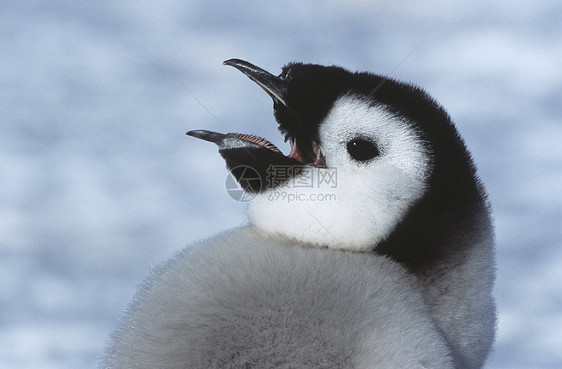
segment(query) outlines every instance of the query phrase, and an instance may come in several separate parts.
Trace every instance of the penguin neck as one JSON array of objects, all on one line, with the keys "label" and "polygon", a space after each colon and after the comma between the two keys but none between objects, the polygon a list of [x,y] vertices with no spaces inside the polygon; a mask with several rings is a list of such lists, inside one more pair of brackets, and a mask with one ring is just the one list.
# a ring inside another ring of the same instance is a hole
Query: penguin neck
[{"label": "penguin neck", "polygon": [[474,173],[474,169],[470,166],[467,173],[455,176],[455,186],[451,186],[451,177],[443,181],[443,175],[436,174],[433,178],[428,191],[412,208],[387,239],[378,244],[375,249],[377,253],[385,255],[399,262],[416,274],[422,274],[431,273],[442,264],[452,263],[457,264],[461,261],[475,244],[488,241],[492,232],[492,225],[485,193]]}]

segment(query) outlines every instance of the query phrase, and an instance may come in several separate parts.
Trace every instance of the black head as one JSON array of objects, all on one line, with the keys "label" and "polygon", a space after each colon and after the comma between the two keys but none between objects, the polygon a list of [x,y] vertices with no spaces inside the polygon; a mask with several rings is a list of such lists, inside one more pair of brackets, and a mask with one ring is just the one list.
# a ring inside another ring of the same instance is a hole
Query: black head
[{"label": "black head", "polygon": [[[423,190],[410,201],[405,215],[396,215],[397,221],[370,245],[361,245],[361,249],[375,249],[415,269],[421,269],[448,251],[444,249],[445,242],[460,233],[454,228],[460,224],[465,227],[487,211],[484,192],[480,185],[469,153],[446,111],[420,88],[378,75],[364,72],[351,72],[339,67],[297,63],[287,64],[278,77],[250,63],[237,59],[232,59],[223,63],[239,69],[273,98],[274,112],[280,130],[292,143],[292,151],[288,156],[267,151],[263,140],[257,145],[242,138],[234,145],[217,144],[230,169],[245,162],[263,169],[263,179],[268,165],[310,165],[321,168],[326,162],[324,154],[350,156],[370,164],[359,165],[366,172],[375,173],[377,162],[369,160],[378,156],[381,163],[389,159],[384,146],[377,146],[376,142],[384,132],[377,131],[377,121],[361,126],[373,139],[363,140],[359,131],[339,142],[323,142],[321,129],[328,126],[335,132],[340,132],[333,126],[341,123],[329,119],[336,105],[345,100],[360,103],[364,118],[375,111],[383,114],[386,121],[401,127],[398,131],[415,138],[411,141],[424,156],[424,167],[428,169],[418,184]],[[401,137],[394,135],[393,153],[401,147],[408,152],[409,147],[400,145]],[[271,189],[261,186],[259,191],[251,190],[257,186],[250,186],[249,191],[262,192]],[[354,122],[345,118],[343,124],[353,126]],[[389,201],[387,210],[398,212]],[[326,147],[337,151],[323,153]],[[406,155],[404,160],[418,160]],[[277,212],[271,203],[272,213]],[[342,152],[337,147],[346,147]],[[378,183],[374,174],[373,183]],[[375,185],[373,190],[382,190]],[[347,191],[356,191],[352,186]]]}]

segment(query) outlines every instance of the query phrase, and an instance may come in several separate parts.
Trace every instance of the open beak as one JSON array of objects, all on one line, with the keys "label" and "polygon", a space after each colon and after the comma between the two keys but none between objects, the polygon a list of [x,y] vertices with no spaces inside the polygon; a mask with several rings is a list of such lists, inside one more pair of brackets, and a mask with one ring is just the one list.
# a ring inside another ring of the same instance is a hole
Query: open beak
[{"label": "open beak", "polygon": [[[236,178],[244,190],[251,193],[258,193],[278,186],[301,172],[303,165],[325,166],[325,160],[317,143],[313,142],[314,160],[305,161],[300,153],[296,137],[289,137],[292,145],[291,151],[287,157],[273,144],[268,140],[254,135],[235,133],[220,133],[203,130],[191,130],[187,135],[215,143],[219,148],[219,152],[226,162],[227,167]],[[273,99],[274,104],[281,105],[287,108],[285,81],[278,77],[248,62],[237,59],[229,59],[222,64],[235,67],[260,86]],[[252,170],[255,175],[251,178],[247,178],[248,168]]]}]

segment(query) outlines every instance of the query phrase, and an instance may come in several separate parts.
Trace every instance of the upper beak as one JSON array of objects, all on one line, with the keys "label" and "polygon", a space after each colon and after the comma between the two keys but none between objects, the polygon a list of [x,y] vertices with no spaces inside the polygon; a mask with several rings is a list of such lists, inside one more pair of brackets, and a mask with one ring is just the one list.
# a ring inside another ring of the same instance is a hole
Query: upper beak
[{"label": "upper beak", "polygon": [[287,106],[286,99],[286,90],[284,81],[278,77],[248,62],[238,59],[230,59],[223,62],[223,64],[235,67],[256,83],[277,103]]}]

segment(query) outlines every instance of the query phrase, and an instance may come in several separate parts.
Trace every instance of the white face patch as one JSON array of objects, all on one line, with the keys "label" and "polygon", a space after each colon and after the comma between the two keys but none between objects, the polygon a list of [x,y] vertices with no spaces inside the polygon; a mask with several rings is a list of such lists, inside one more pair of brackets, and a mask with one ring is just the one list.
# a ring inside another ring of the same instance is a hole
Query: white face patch
[{"label": "white face patch", "polygon": [[[281,235],[315,246],[359,251],[370,250],[390,234],[414,202],[422,196],[426,188],[431,166],[431,153],[412,123],[391,113],[384,106],[372,106],[359,96],[344,96],[336,101],[332,109],[320,126],[319,134],[321,151],[325,155],[327,168],[305,167],[303,172],[284,185],[259,194],[250,202],[248,211],[251,223],[266,233]],[[347,143],[357,138],[372,142],[379,149],[379,155],[367,161],[357,161],[348,153]]]}]

